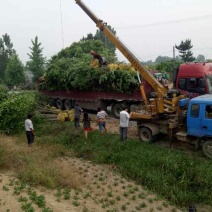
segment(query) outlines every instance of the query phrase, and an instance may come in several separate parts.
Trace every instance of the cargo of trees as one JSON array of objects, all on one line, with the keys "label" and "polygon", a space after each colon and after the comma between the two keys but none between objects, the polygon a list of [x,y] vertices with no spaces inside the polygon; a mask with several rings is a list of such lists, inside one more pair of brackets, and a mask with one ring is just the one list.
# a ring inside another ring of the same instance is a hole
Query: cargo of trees
[{"label": "cargo of trees", "polygon": [[[54,69],[49,69],[41,80],[43,81],[39,83],[39,91],[49,97],[49,102],[51,106],[55,106],[61,109],[72,109],[77,102],[82,108],[87,109],[96,110],[99,106],[106,110],[108,106],[111,106],[114,117],[119,117],[119,112],[126,106],[130,107],[133,105],[138,105],[142,100],[141,95],[139,90],[139,86],[137,77],[135,73],[129,70],[110,70],[103,68],[91,68],[87,66],[73,68],[73,64],[69,70],[63,71],[60,67],[58,70]],[[150,86],[145,82],[145,92],[148,93],[152,90]]]},{"label": "cargo of trees", "polygon": [[[104,43],[99,40],[91,40],[84,38],[82,41],[74,43],[69,47],[60,51],[57,55],[53,56],[47,67],[47,69],[43,77],[41,77],[39,84],[39,91],[49,97],[50,104],[62,109],[71,109],[77,102],[82,108],[96,110],[98,106],[106,110],[107,106],[111,106],[114,116],[119,118],[119,112],[126,106],[137,105],[142,101],[139,89],[139,84],[135,70],[128,64],[121,62],[117,62],[115,54],[115,48],[105,48]],[[106,57],[109,65],[100,68],[91,64],[92,58],[90,54],[91,49]],[[145,82],[145,90],[147,94],[152,88]]]}]

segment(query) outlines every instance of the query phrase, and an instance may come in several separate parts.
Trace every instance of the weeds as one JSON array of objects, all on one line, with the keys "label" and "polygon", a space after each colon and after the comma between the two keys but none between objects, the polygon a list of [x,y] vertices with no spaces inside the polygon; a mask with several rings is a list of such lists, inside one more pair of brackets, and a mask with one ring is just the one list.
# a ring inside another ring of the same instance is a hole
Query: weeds
[{"label": "weeds", "polygon": [[9,188],[7,186],[3,186],[2,189],[2,190],[7,191],[9,191]]},{"label": "weeds", "polygon": [[18,198],[18,202],[27,202],[28,200],[26,197],[22,197],[22,196]]},{"label": "weeds", "polygon": [[75,206],[79,206],[81,204],[76,200],[75,200],[71,203]]},{"label": "weeds", "polygon": [[66,200],[70,199],[70,195],[71,189],[69,188],[67,188],[65,189],[63,195],[64,193],[64,199]]},{"label": "weeds", "polygon": [[32,203],[24,203],[21,207],[24,212],[35,212],[34,208],[32,207]]},{"label": "weeds", "polygon": [[63,195],[62,194],[61,188],[58,188],[56,193],[55,196],[59,198]]},{"label": "weeds", "polygon": [[119,197],[118,195],[116,198],[117,201],[120,201],[121,199],[120,195]]},{"label": "weeds", "polygon": [[122,211],[126,211],[127,209],[126,205],[122,205],[121,207]]}]

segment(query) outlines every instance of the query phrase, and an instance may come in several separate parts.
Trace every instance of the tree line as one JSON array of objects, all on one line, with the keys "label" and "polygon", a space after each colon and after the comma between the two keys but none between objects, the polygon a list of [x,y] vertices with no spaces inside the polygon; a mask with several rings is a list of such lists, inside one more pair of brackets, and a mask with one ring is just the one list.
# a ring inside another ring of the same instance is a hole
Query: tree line
[{"label": "tree line", "polygon": [[9,87],[19,86],[27,83],[28,79],[27,78],[27,73],[30,72],[33,74],[33,79],[34,83],[39,77],[43,75],[45,69],[46,59],[42,54],[43,48],[41,47],[41,43],[39,43],[37,35],[32,41],[31,39],[32,45],[32,47],[29,47],[30,51],[28,54],[29,58],[25,65],[22,62],[13,46],[10,36],[6,33],[0,38],[0,83],[5,85]]},{"label": "tree line", "polygon": [[[79,40],[79,42],[74,42],[71,46],[61,50],[58,54],[52,56],[50,60],[47,61],[46,57],[43,56],[43,49],[42,45],[38,40],[37,36],[31,40],[31,47],[29,47],[29,53],[27,53],[29,59],[24,66],[23,64],[14,48],[10,37],[7,33],[0,37],[0,84],[4,84],[8,87],[20,86],[21,85],[26,85],[29,81],[27,72],[33,75],[32,81],[37,82],[40,77],[48,70],[53,66],[57,66],[57,62],[60,63],[62,58],[71,58],[78,59],[78,63],[83,62],[87,63],[90,59],[89,51],[92,50],[96,51],[105,57],[106,57],[109,63],[114,63],[118,62],[116,54],[116,48],[105,36],[100,30],[97,30],[95,34],[90,33],[86,36]],[[191,50],[193,46],[190,39],[186,39],[185,41],[181,41],[180,45],[175,45],[175,48],[179,51],[179,55],[174,59],[170,57],[166,56],[158,56],[154,62],[150,61],[142,62],[144,65],[148,65],[151,69],[155,69],[164,72],[172,72],[174,66],[176,66],[184,62],[201,61],[205,61],[205,56],[200,54],[197,58],[193,57],[193,54]],[[116,35],[116,31],[110,26],[108,26],[112,32]],[[84,43],[84,46],[81,44]]]}]

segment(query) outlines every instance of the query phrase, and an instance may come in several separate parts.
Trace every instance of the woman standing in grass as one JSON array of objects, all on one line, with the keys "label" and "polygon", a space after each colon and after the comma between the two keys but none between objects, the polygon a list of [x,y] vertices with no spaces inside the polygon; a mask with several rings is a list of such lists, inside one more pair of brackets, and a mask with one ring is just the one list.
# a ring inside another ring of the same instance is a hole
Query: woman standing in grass
[{"label": "woman standing in grass", "polygon": [[89,130],[93,130],[93,128],[91,126],[91,122],[92,122],[88,115],[88,113],[84,113],[83,123],[83,127],[86,140],[88,137],[88,132]]}]

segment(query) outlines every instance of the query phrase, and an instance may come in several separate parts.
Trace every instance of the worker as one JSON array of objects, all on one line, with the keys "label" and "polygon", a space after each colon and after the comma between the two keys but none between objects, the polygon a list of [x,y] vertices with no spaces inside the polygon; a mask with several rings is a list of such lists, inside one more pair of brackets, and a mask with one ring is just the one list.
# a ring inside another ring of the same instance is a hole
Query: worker
[{"label": "worker", "polygon": [[92,50],[91,49],[90,53],[93,57],[93,62],[96,58],[98,60],[100,68],[102,65],[107,65],[107,63],[106,58],[102,57],[101,55],[97,53]]},{"label": "worker", "polygon": [[120,138],[123,142],[124,141],[127,139],[128,128],[129,122],[130,117],[131,119],[132,113],[129,114],[128,111],[128,107],[125,107],[120,113]]}]

